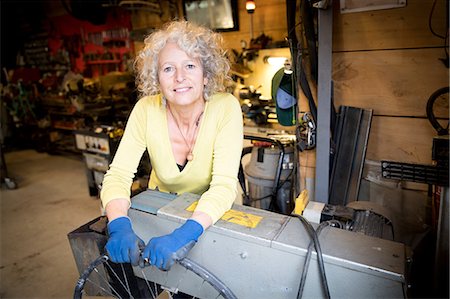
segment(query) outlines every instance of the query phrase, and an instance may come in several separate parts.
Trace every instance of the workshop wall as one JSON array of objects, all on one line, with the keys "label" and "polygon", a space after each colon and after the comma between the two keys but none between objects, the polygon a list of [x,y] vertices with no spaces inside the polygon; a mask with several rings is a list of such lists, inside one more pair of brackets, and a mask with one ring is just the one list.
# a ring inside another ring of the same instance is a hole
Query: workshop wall
[{"label": "workshop wall", "polygon": [[[441,60],[445,58],[444,40],[435,36],[430,30],[428,23],[434,0],[408,0],[406,6],[402,8],[344,14],[340,14],[336,6],[334,17],[333,48],[333,75],[335,106],[344,105],[373,109],[374,114],[366,158],[372,160],[390,160],[426,164],[431,164],[432,138],[437,135],[426,117],[426,104],[429,97],[437,89],[449,85],[448,69]],[[435,9],[431,17],[431,24],[434,31],[444,36],[446,32],[445,0],[437,0]]]},{"label": "workshop wall", "polygon": [[[432,34],[428,23],[430,18],[432,29],[444,37],[447,29],[446,13],[446,0],[408,0],[406,7],[344,14],[340,13],[339,1],[334,1],[332,73],[335,106],[337,110],[342,105],[373,109],[373,116],[366,155],[366,159],[375,161],[388,160],[410,163],[431,164],[432,138],[438,134],[431,125],[426,116],[426,103],[431,94],[439,88],[448,86],[449,78],[448,69],[442,61],[445,57],[445,40]],[[314,179],[316,158],[313,150],[300,154],[301,176],[301,185],[306,188],[307,182]],[[445,107],[441,107],[440,116],[448,119],[448,102]],[[436,5],[433,14],[430,16],[434,1]],[[411,188],[422,188],[411,184]]]}]

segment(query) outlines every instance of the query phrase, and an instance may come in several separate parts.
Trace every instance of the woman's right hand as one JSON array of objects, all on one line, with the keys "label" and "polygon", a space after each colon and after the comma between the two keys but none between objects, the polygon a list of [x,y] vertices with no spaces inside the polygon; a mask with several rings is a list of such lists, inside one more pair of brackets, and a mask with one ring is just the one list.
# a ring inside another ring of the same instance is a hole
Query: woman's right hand
[{"label": "woman's right hand", "polygon": [[122,216],[114,219],[108,225],[109,238],[106,247],[108,255],[113,262],[118,263],[130,263],[134,266],[138,265],[140,257],[140,249],[145,247],[145,243],[136,235],[132,228],[130,219],[126,216]]}]

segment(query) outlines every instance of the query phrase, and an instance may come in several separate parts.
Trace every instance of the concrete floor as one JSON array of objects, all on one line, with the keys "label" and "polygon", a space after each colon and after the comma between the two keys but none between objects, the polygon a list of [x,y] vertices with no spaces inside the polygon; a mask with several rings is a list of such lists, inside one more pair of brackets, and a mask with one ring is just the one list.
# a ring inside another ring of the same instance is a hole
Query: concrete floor
[{"label": "concrete floor", "polygon": [[14,177],[18,184],[18,189],[9,190],[2,186],[0,203],[1,217],[1,230],[0,298],[73,298],[73,289],[79,276],[69,243],[67,234],[78,227],[100,215],[100,200],[89,196],[84,163],[81,157],[49,155],[45,153],[39,153],[33,150],[22,150],[5,154],[9,177]]}]

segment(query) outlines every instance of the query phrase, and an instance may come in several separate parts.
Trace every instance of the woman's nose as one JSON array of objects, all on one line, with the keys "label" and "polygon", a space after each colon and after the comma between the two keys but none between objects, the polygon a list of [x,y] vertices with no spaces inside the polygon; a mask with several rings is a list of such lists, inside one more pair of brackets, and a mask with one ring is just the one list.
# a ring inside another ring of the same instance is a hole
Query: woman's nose
[{"label": "woman's nose", "polygon": [[185,78],[184,71],[182,69],[178,69],[176,72],[175,78],[177,82],[183,82]]}]

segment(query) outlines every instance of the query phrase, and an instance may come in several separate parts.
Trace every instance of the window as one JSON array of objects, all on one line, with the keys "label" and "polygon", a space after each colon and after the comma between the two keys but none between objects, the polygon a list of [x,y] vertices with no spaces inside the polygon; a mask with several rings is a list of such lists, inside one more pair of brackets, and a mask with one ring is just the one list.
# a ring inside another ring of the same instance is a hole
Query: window
[{"label": "window", "polygon": [[183,0],[183,9],[186,20],[191,21],[197,24],[206,26],[216,31],[226,32],[227,31],[239,31],[237,0]]}]

